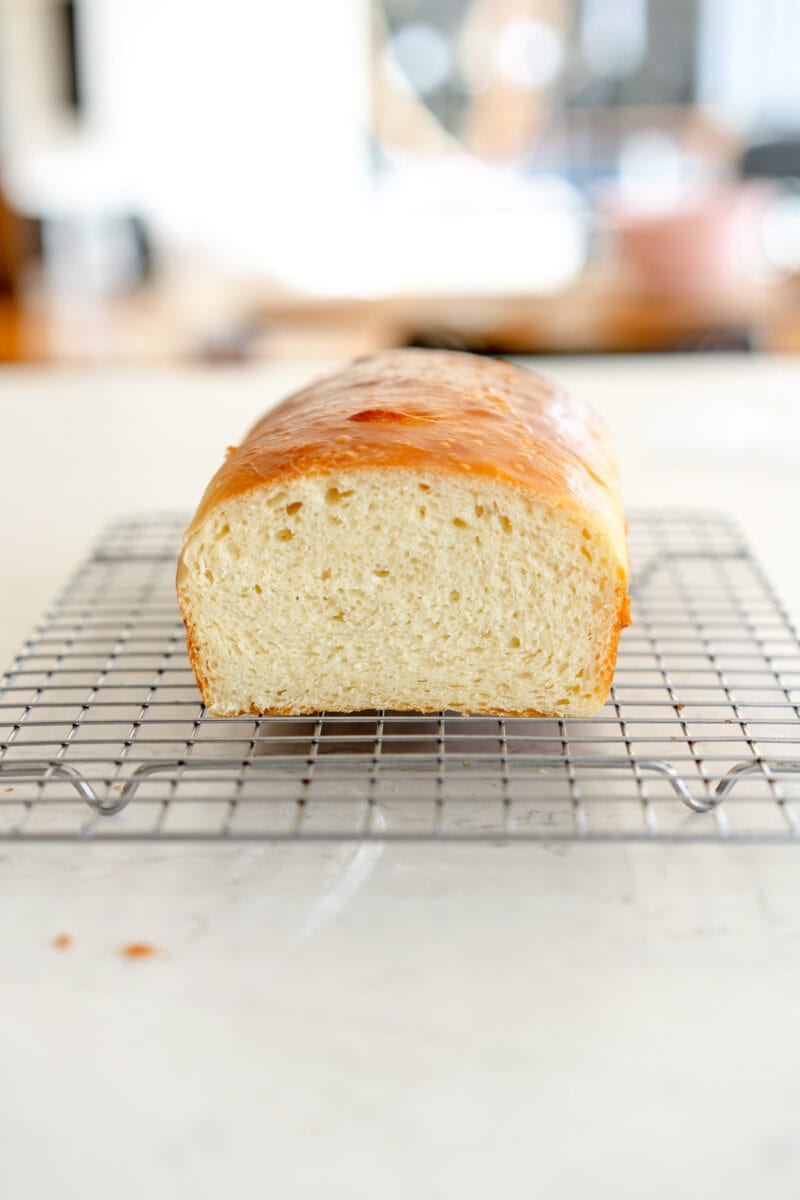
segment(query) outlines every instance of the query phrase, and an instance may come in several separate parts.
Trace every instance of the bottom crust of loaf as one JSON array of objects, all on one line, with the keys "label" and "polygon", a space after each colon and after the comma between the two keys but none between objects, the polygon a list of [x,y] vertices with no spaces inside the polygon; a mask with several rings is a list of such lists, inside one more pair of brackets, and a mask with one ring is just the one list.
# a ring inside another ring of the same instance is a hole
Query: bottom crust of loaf
[{"label": "bottom crust of loaf", "polygon": [[187,537],[179,564],[178,591],[190,658],[207,709],[220,716],[387,710],[425,713],[442,711],[531,717],[590,716],[604,704],[611,684],[620,632],[628,622],[627,567],[602,524],[499,480],[466,478],[441,473],[374,468],[292,479],[256,489],[215,508]]}]

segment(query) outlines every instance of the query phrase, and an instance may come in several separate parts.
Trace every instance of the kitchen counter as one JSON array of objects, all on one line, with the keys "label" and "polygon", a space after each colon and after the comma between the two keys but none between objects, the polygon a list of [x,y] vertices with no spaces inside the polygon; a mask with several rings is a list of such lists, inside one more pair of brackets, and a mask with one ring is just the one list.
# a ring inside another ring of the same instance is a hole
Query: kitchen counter
[{"label": "kitchen counter", "polygon": [[[0,847],[2,1020],[0,1024],[0,1187],[4,1197],[291,1197],[553,1197],[796,1196],[800,1187],[798,1006],[800,1002],[800,846],[653,845],[195,846],[91,845]],[[272,367],[111,372],[7,370],[0,376],[1,658],[7,660],[110,516],[129,511],[192,508],[222,454],[266,405],[321,366],[299,363]],[[594,403],[607,417],[618,445],[628,504],[712,507],[735,514],[791,612],[800,614],[796,519],[800,504],[800,359],[688,358],[548,360],[538,364]],[[156,953],[129,958],[121,950],[130,942],[147,943]]]}]

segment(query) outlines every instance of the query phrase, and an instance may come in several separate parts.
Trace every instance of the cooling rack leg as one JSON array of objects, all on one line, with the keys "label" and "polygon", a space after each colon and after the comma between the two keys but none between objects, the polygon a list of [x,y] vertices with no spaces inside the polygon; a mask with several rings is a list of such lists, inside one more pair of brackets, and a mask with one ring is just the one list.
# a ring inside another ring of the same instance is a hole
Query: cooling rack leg
[{"label": "cooling rack leg", "polygon": [[100,799],[92,787],[77,770],[63,763],[41,762],[32,761],[24,764],[0,764],[0,777],[10,783],[34,780],[44,782],[48,779],[59,778],[70,784],[91,808],[104,815],[112,815],[126,806],[128,799],[120,797],[108,801]]},{"label": "cooling rack leg", "polygon": [[768,778],[772,776],[800,774],[800,760],[767,760],[763,759],[741,762],[730,768],[725,777],[718,784],[715,790],[717,799],[716,803],[720,803],[732,790],[740,779],[748,775],[766,773]]}]

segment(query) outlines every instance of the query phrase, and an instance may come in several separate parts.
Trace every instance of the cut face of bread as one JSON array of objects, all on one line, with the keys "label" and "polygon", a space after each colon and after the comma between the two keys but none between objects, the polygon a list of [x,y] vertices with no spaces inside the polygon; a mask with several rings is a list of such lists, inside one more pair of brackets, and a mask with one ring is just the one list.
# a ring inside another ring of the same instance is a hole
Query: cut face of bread
[{"label": "cut face of bread", "polygon": [[388,470],[370,466],[278,478],[212,504],[187,534],[177,581],[193,664],[208,708],[215,714],[345,712],[376,708],[418,711],[450,710],[533,715],[589,716],[603,704],[610,684],[620,630],[626,622],[627,562],[603,521],[534,494],[507,480],[409,468]]}]

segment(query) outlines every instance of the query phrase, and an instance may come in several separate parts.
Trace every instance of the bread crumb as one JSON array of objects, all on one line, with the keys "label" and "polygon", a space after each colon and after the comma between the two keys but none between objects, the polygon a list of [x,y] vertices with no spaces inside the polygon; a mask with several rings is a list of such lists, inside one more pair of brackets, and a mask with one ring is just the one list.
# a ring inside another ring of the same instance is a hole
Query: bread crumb
[{"label": "bread crumb", "polygon": [[128,944],[123,948],[122,952],[125,957],[133,959],[153,956],[157,952],[155,947],[151,944],[142,942],[133,942]]},{"label": "bread crumb", "polygon": [[72,946],[73,940],[71,936],[65,933],[61,933],[54,938],[52,942],[53,947],[59,950],[64,950],[69,948]]}]

